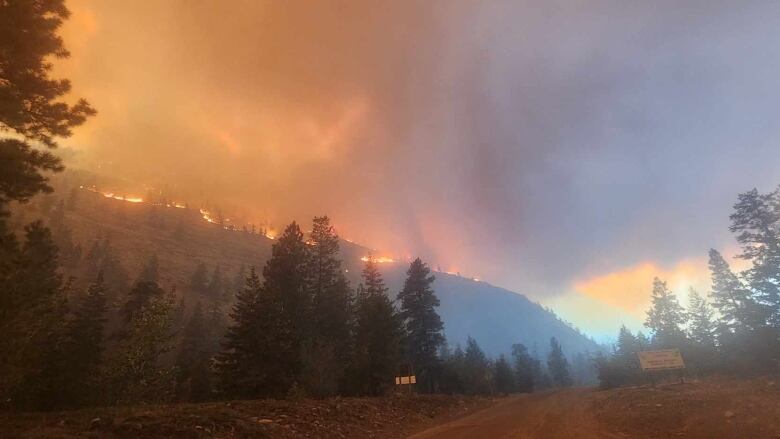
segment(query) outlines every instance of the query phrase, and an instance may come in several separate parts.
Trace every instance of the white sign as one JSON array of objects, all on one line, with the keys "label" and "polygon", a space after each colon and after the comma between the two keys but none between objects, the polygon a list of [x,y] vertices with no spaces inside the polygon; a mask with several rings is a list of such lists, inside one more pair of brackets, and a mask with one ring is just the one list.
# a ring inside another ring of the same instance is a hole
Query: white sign
[{"label": "white sign", "polygon": [[396,385],[401,385],[416,384],[416,375],[411,375],[413,376],[409,376],[395,377],[395,381]]},{"label": "white sign", "polygon": [[685,365],[679,349],[665,349],[667,350],[662,350],[638,352],[641,368],[646,371],[684,369]]}]

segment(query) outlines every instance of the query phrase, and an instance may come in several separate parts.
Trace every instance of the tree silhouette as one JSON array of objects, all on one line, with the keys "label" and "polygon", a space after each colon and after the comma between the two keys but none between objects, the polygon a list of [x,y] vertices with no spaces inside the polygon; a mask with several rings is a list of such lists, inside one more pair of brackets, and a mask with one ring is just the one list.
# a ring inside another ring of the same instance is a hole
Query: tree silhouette
[{"label": "tree silhouette", "polygon": [[404,324],[406,332],[406,350],[409,360],[420,376],[419,382],[431,392],[435,389],[434,373],[439,365],[438,350],[445,340],[442,333],[444,325],[435,309],[440,303],[432,287],[435,277],[431,274],[428,266],[417,257],[410,265],[403,288],[398,295],[398,299],[401,303],[400,316]]},{"label": "tree silhouette", "polygon": [[562,387],[568,387],[572,385],[572,380],[570,374],[568,361],[564,355],[561,347],[558,341],[554,336],[550,340],[550,350],[547,363],[554,385]]},{"label": "tree silhouette", "polygon": [[[27,140],[37,141],[50,148],[56,147],[56,137],[70,137],[72,128],[82,124],[88,117],[95,114],[95,110],[84,100],[80,99],[72,106],[60,99],[70,92],[71,86],[67,79],[53,79],[49,76],[52,71],[51,58],[65,58],[70,56],[57,32],[69,13],[62,0],[51,0],[46,2],[8,1],[0,3],[0,68],[2,75],[0,86],[0,131],[10,131]],[[59,171],[63,169],[59,159],[49,152],[31,148],[25,141],[14,139],[1,139],[0,144],[0,211],[4,211],[4,206],[9,200],[25,201],[38,192],[52,192],[42,171]]]}]

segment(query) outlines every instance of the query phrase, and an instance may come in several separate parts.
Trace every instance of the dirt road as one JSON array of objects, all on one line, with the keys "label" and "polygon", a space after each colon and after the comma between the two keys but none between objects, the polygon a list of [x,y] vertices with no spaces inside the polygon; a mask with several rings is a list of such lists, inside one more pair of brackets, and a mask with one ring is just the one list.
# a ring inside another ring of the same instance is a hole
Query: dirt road
[{"label": "dirt road", "polygon": [[780,438],[780,376],[767,376],[750,379],[714,377],[705,380],[661,385],[656,387],[644,386],[598,391],[594,389],[574,389],[511,397],[497,404],[452,422],[440,425],[411,437],[415,439],[448,438],[469,438],[612,439],[619,438],[664,439],[682,437],[689,439],[719,439]]},{"label": "dirt road", "polygon": [[594,419],[589,409],[593,391],[589,389],[571,389],[559,391],[518,396],[455,421],[412,435],[410,439],[504,438],[575,439],[597,439],[626,438],[627,436],[607,430]]}]

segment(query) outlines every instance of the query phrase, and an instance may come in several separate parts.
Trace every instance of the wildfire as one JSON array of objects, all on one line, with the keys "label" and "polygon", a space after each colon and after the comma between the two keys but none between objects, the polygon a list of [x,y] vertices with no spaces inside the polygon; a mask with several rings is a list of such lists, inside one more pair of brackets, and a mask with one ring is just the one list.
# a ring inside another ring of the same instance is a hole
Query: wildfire
[{"label": "wildfire", "polygon": [[200,210],[201,218],[206,221],[213,224],[218,224],[218,221],[213,218],[211,214],[211,213],[206,210],[201,208]]},{"label": "wildfire", "polygon": [[114,193],[110,192],[99,192],[96,188],[92,187],[88,187],[80,186],[80,188],[85,189],[92,192],[97,193],[107,198],[134,203],[141,203],[145,200],[139,197],[127,196],[118,195]]},{"label": "wildfire", "polygon": [[384,256],[378,257],[374,256],[368,257],[370,256],[363,256],[360,261],[367,262],[371,260],[376,263],[394,263],[395,261],[393,258]]},{"label": "wildfire", "polygon": [[[239,231],[240,229],[233,225],[227,225],[231,220],[227,218],[219,219],[206,209],[202,208],[198,210],[202,220],[219,226],[226,231]],[[145,203],[144,199],[140,197],[121,195],[116,194],[112,192],[105,192],[99,191],[95,186],[80,186],[81,189],[96,193],[104,197],[132,203]],[[385,256],[362,256],[361,261],[366,262],[370,259],[379,264],[388,264],[398,262],[393,257]],[[186,209],[187,205],[177,202],[172,201],[163,203],[149,203],[149,204],[171,208]],[[263,227],[259,233],[269,239],[273,240],[277,237],[277,232],[269,227]],[[460,273],[456,271],[448,271],[437,269],[436,271],[456,276],[461,277]],[[480,282],[480,278],[474,277],[469,279],[475,282]],[[341,238],[350,243],[355,242],[347,238]],[[313,245],[312,241],[307,241],[306,245]],[[411,257],[407,256],[410,261]],[[252,230],[254,231],[254,225]]]},{"label": "wildfire", "polygon": [[[182,203],[173,201],[163,202],[146,202],[142,197],[119,195],[112,192],[103,192],[99,190],[94,186],[85,186],[81,185],[79,188],[95,193],[107,198],[133,203],[145,203],[157,206],[162,206],[170,208],[182,209],[186,209],[187,205]],[[203,220],[209,223],[218,225],[225,230],[230,231],[240,231],[235,225],[229,225],[223,224],[232,221],[228,218],[224,218],[221,222],[209,211],[201,208],[199,212]],[[269,227],[263,230],[263,236],[269,239],[275,239],[277,233]]]}]

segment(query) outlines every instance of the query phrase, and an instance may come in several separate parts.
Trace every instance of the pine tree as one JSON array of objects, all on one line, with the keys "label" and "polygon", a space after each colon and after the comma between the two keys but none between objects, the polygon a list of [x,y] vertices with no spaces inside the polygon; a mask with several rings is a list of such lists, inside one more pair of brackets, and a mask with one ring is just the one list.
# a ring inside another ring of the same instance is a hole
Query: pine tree
[{"label": "pine tree", "polygon": [[737,241],[742,245],[742,253],[739,257],[752,262],[752,267],[747,271],[746,275],[749,285],[758,301],[767,311],[769,323],[775,327],[780,327],[780,238],[777,231],[777,226],[780,219],[780,195],[777,190],[767,194],[760,194],[755,189],[738,195],[738,200],[730,217],[731,221],[730,231],[737,233]]},{"label": "pine tree", "polygon": [[360,392],[373,396],[380,395],[391,382],[399,360],[402,331],[401,322],[389,297],[380,272],[375,261],[370,256],[364,266],[362,274],[363,284],[359,287],[356,308],[357,318],[355,340],[355,372],[358,377]]},{"label": "pine tree", "polygon": [[493,377],[494,379],[494,388],[497,392],[505,395],[514,392],[515,388],[514,374],[508,362],[502,353],[496,361],[494,365]]},{"label": "pine tree", "polygon": [[636,336],[623,324],[619,331],[614,358],[616,372],[619,376],[614,379],[623,384],[632,383],[638,381],[641,377],[641,372],[638,354],[642,349],[638,336]]},{"label": "pine tree", "polygon": [[84,99],[79,99],[74,106],[64,103],[61,98],[70,92],[70,83],[67,79],[59,80],[50,78],[52,57],[66,58],[70,55],[63,45],[63,41],[57,33],[64,20],[70,15],[62,0],[54,0],[43,3],[7,2],[0,5],[0,29],[4,29],[0,44],[0,51],[3,55],[3,74],[4,82],[2,96],[3,105],[0,111],[0,123],[26,138],[38,141],[49,147],[56,147],[55,137],[69,137],[72,128],[80,125],[95,112]]},{"label": "pine tree", "polygon": [[485,394],[490,393],[490,384],[491,380],[489,368],[489,361],[482,350],[473,338],[468,337],[465,351],[463,367],[463,379],[465,392],[472,395]]},{"label": "pine tree", "polygon": [[398,295],[398,299],[401,303],[401,309],[400,316],[404,323],[406,334],[406,351],[409,359],[415,369],[419,374],[418,381],[432,393],[435,388],[434,374],[440,362],[436,352],[444,341],[442,332],[444,326],[435,308],[439,306],[439,301],[432,287],[435,277],[431,275],[429,267],[418,258],[411,263],[403,288]]},{"label": "pine tree", "polygon": [[729,331],[742,331],[762,326],[767,316],[761,314],[760,309],[753,299],[749,290],[732,271],[728,264],[717,250],[709,249],[709,265],[712,281],[712,289],[710,295],[713,307],[719,311],[720,320]]},{"label": "pine tree", "polygon": [[109,241],[107,237],[103,239],[95,241],[87,254],[85,259],[86,267],[84,277],[94,279],[101,272],[103,273],[104,283],[107,287],[108,296],[107,297],[109,312],[115,311],[123,305],[129,288],[129,277]]},{"label": "pine tree", "polygon": [[592,359],[589,352],[585,351],[586,352],[577,352],[573,357],[571,371],[572,369],[573,382],[577,385],[588,385],[593,383],[596,378]]},{"label": "pine tree", "polygon": [[682,328],[687,319],[685,311],[677,300],[676,295],[669,290],[666,283],[657,278],[653,279],[653,289],[651,298],[652,302],[651,308],[647,313],[647,318],[644,325],[653,331],[654,342],[658,344],[658,346],[666,348],[681,347],[685,342],[686,337]]},{"label": "pine tree", "polygon": [[74,311],[74,316],[67,326],[66,342],[64,348],[66,369],[65,373],[64,388],[58,390],[64,397],[67,406],[72,407],[96,403],[100,392],[98,379],[104,348],[104,341],[107,307],[106,290],[101,272],[95,281],[89,285],[87,293],[80,301]]},{"label": "pine tree", "polygon": [[714,349],[715,345],[715,326],[713,313],[707,301],[694,289],[690,287],[688,313],[690,317],[689,330],[689,336],[692,342],[703,348]]},{"label": "pine tree", "polygon": [[50,232],[39,220],[25,227],[25,241],[12,261],[11,270],[5,284],[6,289],[2,291],[4,308],[1,313],[0,329],[3,335],[0,339],[0,395],[14,405],[27,408],[48,409],[56,405],[55,401],[47,402],[44,397],[50,394],[58,382],[51,372],[59,375],[63,365],[60,348],[64,335],[66,309],[65,292],[69,285],[64,284],[58,270],[58,251],[52,239]]},{"label": "pine tree", "polygon": [[263,308],[261,282],[253,266],[245,282],[245,287],[237,293],[236,302],[230,315],[233,322],[228,328],[223,344],[223,351],[218,358],[217,369],[222,390],[227,395],[233,397],[256,397],[265,394],[269,378],[263,369],[270,360],[264,344],[260,338],[266,335],[261,333]]},{"label": "pine tree", "polygon": [[284,396],[295,379],[294,372],[287,369],[288,364],[294,363],[297,352],[293,350],[293,343],[290,336],[290,324],[286,320],[279,301],[263,290],[260,279],[252,267],[243,289],[238,294],[231,315],[233,323],[228,329],[223,344],[223,352],[218,356],[217,369],[221,389],[228,397],[253,398],[268,396]]},{"label": "pine tree", "polygon": [[[95,114],[95,110],[83,99],[79,100],[72,106],[61,99],[71,91],[68,79],[57,80],[51,78],[51,58],[68,58],[69,52],[63,47],[63,41],[57,33],[63,21],[70,16],[63,0],[53,0],[45,2],[0,2],[0,27],[2,34],[0,45],[3,84],[0,90],[0,125],[23,139],[36,141],[50,148],[56,147],[55,137],[70,137],[72,128],[80,125],[90,116]],[[0,212],[4,212],[7,203],[12,200],[24,202],[40,192],[48,193],[52,191],[43,172],[50,171],[58,172],[63,169],[60,160],[50,152],[31,147],[27,142],[16,138],[0,139]]]},{"label": "pine tree", "polygon": [[243,290],[239,293],[231,315],[233,323],[228,329],[217,366],[222,389],[228,396],[245,398],[266,396],[283,397],[302,377],[302,352],[304,337],[308,334],[311,304],[305,288],[307,253],[301,232],[297,224],[291,223],[272,247],[272,255],[264,268],[262,284],[253,268]]},{"label": "pine tree", "polygon": [[212,393],[210,364],[212,352],[208,344],[208,330],[202,307],[198,301],[183,331],[181,345],[176,359],[177,373],[176,379],[177,387],[177,400],[200,402],[210,398]]},{"label": "pine tree", "polygon": [[642,331],[638,331],[636,336],[637,340],[637,345],[640,351],[646,350],[650,347],[650,343],[651,344],[649,339]]},{"label": "pine tree", "polygon": [[450,350],[445,342],[440,350],[441,366],[441,371],[439,379],[439,391],[446,394],[460,394],[465,392],[464,385],[462,378],[463,374],[463,365],[465,353],[459,343],[454,350]]},{"label": "pine tree", "polygon": [[549,374],[542,364],[536,343],[535,341],[531,353],[531,355],[533,362],[533,380],[535,389],[543,389],[551,387],[553,385],[552,380]]},{"label": "pine tree", "polygon": [[172,368],[164,366],[161,361],[163,356],[172,350],[172,336],[173,316],[176,306],[175,296],[171,293],[160,293],[158,285],[148,282],[141,282],[136,285],[125,309],[127,319],[116,348],[107,362],[105,377],[109,392],[107,403],[129,404],[143,402],[165,402],[173,399],[175,388],[175,378]]},{"label": "pine tree", "polygon": [[572,385],[572,380],[570,374],[568,361],[564,355],[561,346],[555,337],[552,337],[550,341],[550,350],[547,363],[552,377],[553,382],[556,386],[563,387],[568,387]]},{"label": "pine tree", "polygon": [[714,314],[712,309],[704,298],[695,290],[691,288],[689,294],[689,299],[688,314],[690,318],[688,326],[688,333],[691,343],[691,345],[687,352],[690,362],[699,372],[712,371],[714,368],[716,349],[716,325],[714,321]]},{"label": "pine tree", "polygon": [[130,322],[134,320],[137,314],[141,312],[146,307],[155,299],[165,295],[165,291],[160,288],[157,283],[150,281],[138,281],[130,292],[122,310],[125,322]]},{"label": "pine tree", "polygon": [[0,353],[0,396],[4,401],[12,398],[26,376],[37,376],[43,368],[46,354],[40,347],[57,332],[61,317],[57,311],[61,300],[63,283],[61,277],[57,272],[58,264],[58,251],[52,240],[50,231],[38,221],[25,227],[25,241],[20,248],[13,234],[2,233],[3,246],[2,251],[8,258],[0,261],[3,277],[0,292]]},{"label": "pine tree", "polygon": [[624,325],[622,325],[619,331],[616,348],[616,354],[617,356],[625,359],[636,358],[636,353],[640,350],[638,338],[632,334],[630,330]]},{"label": "pine tree", "polygon": [[279,380],[288,389],[295,382],[300,383],[303,361],[302,357],[304,341],[310,338],[312,327],[312,298],[307,287],[307,268],[309,253],[299,226],[293,221],[278,238],[272,248],[272,255],[263,270],[263,292],[268,295],[270,300],[281,313],[278,320],[273,322],[275,326],[274,330],[279,332],[278,340],[284,347],[279,349],[278,356],[279,365],[284,367],[288,379]]},{"label": "pine tree", "polygon": [[305,367],[306,386],[311,393],[318,396],[331,395],[346,386],[346,373],[348,366],[352,361],[353,305],[352,292],[338,256],[339,244],[338,238],[327,216],[314,218],[307,264],[307,291],[312,300],[312,312],[313,332],[305,347],[306,362]]},{"label": "pine tree", "polygon": [[512,345],[512,354],[514,366],[515,381],[516,385],[516,390],[521,393],[529,393],[534,391],[534,360],[530,355],[527,349],[523,344],[518,343]]}]

